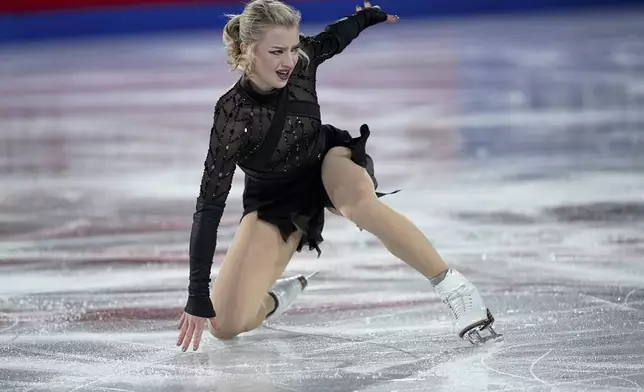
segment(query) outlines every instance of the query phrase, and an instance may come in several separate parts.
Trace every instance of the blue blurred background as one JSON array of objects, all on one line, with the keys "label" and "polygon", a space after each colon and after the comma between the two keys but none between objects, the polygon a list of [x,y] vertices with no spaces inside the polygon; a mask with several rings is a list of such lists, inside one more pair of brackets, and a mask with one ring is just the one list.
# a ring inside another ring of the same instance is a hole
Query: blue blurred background
[{"label": "blue blurred background", "polygon": [[[220,27],[225,22],[222,13],[241,11],[244,2],[240,0],[188,0],[184,1],[160,0],[5,0],[0,3],[0,42],[10,42],[68,37],[126,34],[143,32],[174,31]],[[376,0],[373,4],[378,4],[384,9],[407,19],[496,13],[574,10],[591,8],[625,6],[643,3],[643,0],[430,0]],[[304,22],[322,23],[334,20],[352,10],[357,1],[339,0],[324,1],[316,0],[291,0],[287,2],[297,6],[302,11]]]}]

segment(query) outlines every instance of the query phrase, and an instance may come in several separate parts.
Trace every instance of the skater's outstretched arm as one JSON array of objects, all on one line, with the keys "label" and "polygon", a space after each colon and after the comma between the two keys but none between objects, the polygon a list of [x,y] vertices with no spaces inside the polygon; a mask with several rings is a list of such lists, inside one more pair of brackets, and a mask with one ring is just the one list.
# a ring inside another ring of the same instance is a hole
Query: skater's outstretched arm
[{"label": "skater's outstretched arm", "polygon": [[196,205],[190,239],[189,256],[190,271],[187,303],[180,321],[180,332],[177,345],[182,345],[186,350],[194,333],[194,348],[197,349],[206,319],[216,317],[210,296],[210,277],[214,253],[216,248],[217,232],[231,186],[237,162],[243,154],[250,142],[250,132],[246,132],[246,126],[242,119],[248,117],[243,106],[239,105],[223,104],[219,101],[215,107],[214,121],[210,136],[210,143],[206,157],[200,192]]},{"label": "skater's outstretched arm", "polygon": [[398,16],[389,15],[381,10],[378,6],[372,7],[368,1],[364,1],[365,8],[356,7],[357,12],[352,15],[342,18],[327,26],[324,31],[314,36],[302,38],[303,48],[314,64],[318,65],[337,54],[341,53],[362,31],[369,27],[379,23],[386,22],[393,23],[399,20]]}]

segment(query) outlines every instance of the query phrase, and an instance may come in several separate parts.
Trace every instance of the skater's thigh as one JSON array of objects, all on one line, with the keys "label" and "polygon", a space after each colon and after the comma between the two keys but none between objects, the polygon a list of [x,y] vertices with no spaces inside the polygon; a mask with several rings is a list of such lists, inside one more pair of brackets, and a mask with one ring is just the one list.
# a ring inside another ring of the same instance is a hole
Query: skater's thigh
[{"label": "skater's thigh", "polygon": [[278,228],[273,225],[258,219],[256,213],[250,213],[243,218],[237,230],[231,247],[225,256],[214,283],[212,293],[212,299],[217,316],[217,322],[221,329],[243,330],[247,324],[256,318],[265,297],[274,283],[282,274],[297,248],[301,237],[301,233],[294,233],[285,243]]},{"label": "skater's thigh", "polygon": [[322,166],[322,178],[325,189],[336,209],[328,209],[334,213],[350,218],[352,210],[355,209],[360,202],[375,199],[375,193],[373,181],[366,170],[351,160],[351,152],[348,148],[342,147],[335,147],[330,150],[325,157]]}]

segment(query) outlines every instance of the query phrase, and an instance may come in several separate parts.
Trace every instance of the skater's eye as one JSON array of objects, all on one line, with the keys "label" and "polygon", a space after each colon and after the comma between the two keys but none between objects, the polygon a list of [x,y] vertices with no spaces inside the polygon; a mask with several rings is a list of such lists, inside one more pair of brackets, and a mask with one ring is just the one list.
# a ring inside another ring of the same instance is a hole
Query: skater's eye
[{"label": "skater's eye", "polygon": [[[286,47],[275,47],[277,48],[268,52],[275,55],[280,55],[284,53],[288,48]],[[299,50],[300,46],[299,44],[291,48],[290,52],[296,52]]]}]

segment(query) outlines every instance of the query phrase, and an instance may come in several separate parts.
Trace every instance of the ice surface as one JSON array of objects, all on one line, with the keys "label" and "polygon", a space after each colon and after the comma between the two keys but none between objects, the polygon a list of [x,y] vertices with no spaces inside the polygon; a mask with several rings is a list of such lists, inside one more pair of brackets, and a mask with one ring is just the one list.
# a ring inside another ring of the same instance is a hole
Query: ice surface
[{"label": "ice surface", "polygon": [[[478,285],[505,336],[505,342],[476,348],[455,338],[449,311],[422,277],[387,253],[374,237],[340,218],[329,216],[320,260],[311,251],[296,255],[286,274],[321,272],[285,315],[228,343],[207,336],[200,351],[183,353],[175,346],[177,322],[186,296],[188,236],[215,100],[234,80],[214,42],[218,32],[2,48],[0,99],[0,390],[5,391],[449,391],[641,391],[644,387],[644,47],[642,11],[621,14],[555,15],[526,18],[520,16],[445,22],[416,21],[374,28],[320,70],[320,97],[325,121],[354,132],[366,121],[373,131],[369,144],[382,190],[403,190],[383,200],[415,221],[450,263]],[[216,266],[229,245],[241,210],[242,175],[237,176],[220,232]]]}]

